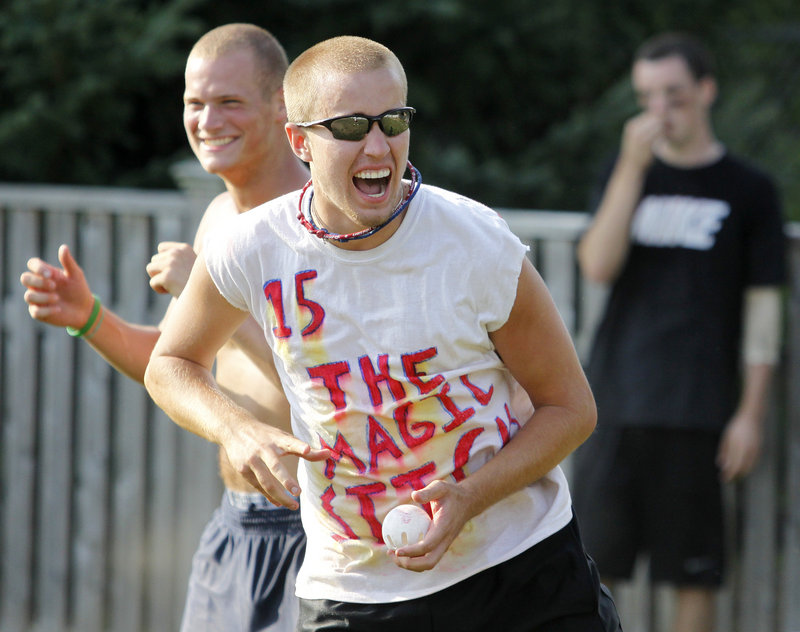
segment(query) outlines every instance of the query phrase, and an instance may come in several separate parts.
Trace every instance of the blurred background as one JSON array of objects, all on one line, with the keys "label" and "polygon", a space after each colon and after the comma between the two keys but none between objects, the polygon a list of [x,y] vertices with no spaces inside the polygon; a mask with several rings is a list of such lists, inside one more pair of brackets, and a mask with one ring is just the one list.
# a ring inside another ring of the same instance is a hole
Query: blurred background
[{"label": "blurred background", "polygon": [[492,0],[406,0],[402,2],[366,2],[362,0],[71,0],[2,0],[0,22],[0,181],[173,188],[168,166],[190,155],[181,125],[182,74],[186,55],[193,41],[209,28],[232,21],[255,22],[276,34],[291,59],[315,42],[339,34],[363,35],[380,41],[396,52],[408,71],[409,101],[416,109],[411,158],[428,183],[449,187],[493,206],[585,210],[599,167],[617,147],[622,121],[634,111],[627,74],[633,50],[649,35],[665,29],[690,30],[706,39],[717,56],[721,94],[716,113],[717,132],[730,148],[745,155],[774,175],[782,188],[788,219],[800,219],[800,106],[800,4],[794,0],[625,0],[611,4],[592,0]]}]

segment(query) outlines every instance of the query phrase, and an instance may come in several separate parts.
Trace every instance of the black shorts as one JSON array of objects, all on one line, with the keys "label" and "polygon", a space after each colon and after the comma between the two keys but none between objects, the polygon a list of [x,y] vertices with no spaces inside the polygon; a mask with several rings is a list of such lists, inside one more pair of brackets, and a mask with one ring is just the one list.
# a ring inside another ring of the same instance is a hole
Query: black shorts
[{"label": "black shorts", "polygon": [[623,428],[603,426],[575,454],[571,486],[575,510],[580,519],[587,552],[595,559],[602,577],[608,580],[630,578],[638,554],[649,555],[651,580],[679,586],[720,586],[723,577],[724,547],[722,491],[716,459],[720,435],[714,432],[677,429]]},{"label": "black shorts", "polygon": [[506,632],[617,632],[621,629],[614,604],[607,590],[600,585],[596,569],[583,550],[576,520],[574,519],[565,528],[514,558],[477,574],[443,590],[424,597],[401,602],[363,604],[321,600],[300,599],[300,617],[299,632],[325,631],[386,632],[484,632],[494,630]]}]

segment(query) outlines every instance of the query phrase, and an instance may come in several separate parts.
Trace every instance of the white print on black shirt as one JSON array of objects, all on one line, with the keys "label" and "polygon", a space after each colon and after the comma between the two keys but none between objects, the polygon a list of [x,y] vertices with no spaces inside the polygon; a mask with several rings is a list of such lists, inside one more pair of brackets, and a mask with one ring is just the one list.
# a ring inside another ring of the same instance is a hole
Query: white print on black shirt
[{"label": "white print on black shirt", "polygon": [[631,233],[634,242],[642,245],[656,247],[680,247],[696,250],[708,250],[714,246],[716,236],[722,225],[722,221],[730,214],[730,205],[722,200],[684,196],[651,196],[644,197],[637,210],[632,224]]}]

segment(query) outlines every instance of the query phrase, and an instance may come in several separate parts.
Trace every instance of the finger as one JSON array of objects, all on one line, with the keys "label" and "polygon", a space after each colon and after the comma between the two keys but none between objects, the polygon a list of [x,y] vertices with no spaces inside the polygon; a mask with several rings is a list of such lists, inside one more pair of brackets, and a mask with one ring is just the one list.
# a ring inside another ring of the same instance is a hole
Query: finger
[{"label": "finger", "polygon": [[149,283],[151,288],[157,293],[162,294],[168,294],[169,292],[159,280],[155,278],[152,278]]},{"label": "finger", "polygon": [[152,278],[158,274],[162,271],[162,266],[158,265],[158,263],[154,261],[150,261],[152,262],[147,263],[145,267],[147,274]]},{"label": "finger", "polygon": [[[242,474],[244,479],[246,479],[251,485],[255,489],[260,493],[271,503],[276,506],[284,506],[280,498],[275,494],[266,489],[252,471],[247,472]],[[287,508],[295,509],[296,508],[291,506]]]},{"label": "finger", "polygon": [[50,291],[54,288],[54,282],[49,277],[49,269],[41,271],[47,274],[38,273],[33,271],[23,272],[20,276],[20,282],[24,287],[35,290]]},{"label": "finger", "polygon": [[307,446],[306,452],[296,453],[297,455],[306,460],[315,462],[334,458],[334,454],[328,449],[313,449]]},{"label": "finger", "polygon": [[260,459],[254,457],[248,465],[258,484],[258,487],[273,503],[295,509],[299,506],[295,497],[300,495],[301,490],[297,482],[281,464],[278,460],[269,467]]},{"label": "finger", "polygon": [[412,547],[407,547],[390,553],[396,565],[407,570],[417,572],[422,572],[434,568],[442,558],[446,550],[445,545],[441,545],[423,555],[415,556],[410,556],[405,554],[406,550]]},{"label": "finger", "polygon": [[52,277],[52,266],[40,258],[36,257],[28,259],[26,266],[30,273],[47,278]]},{"label": "finger", "polygon": [[157,250],[160,254],[164,252],[183,245],[183,242],[169,241],[163,241],[158,244]]},{"label": "finger", "polygon": [[23,296],[24,299],[27,304],[40,307],[45,306],[50,306],[57,301],[53,294],[48,292],[38,291],[29,287],[26,291]]},{"label": "finger", "polygon": [[60,308],[56,306],[41,306],[29,303],[28,308],[29,315],[34,319],[44,321],[48,319],[52,316],[60,312]]},{"label": "finger", "polygon": [[419,490],[414,490],[411,494],[412,500],[422,505],[427,505],[435,500],[438,500],[444,497],[448,491],[448,485],[442,481],[436,480]]}]

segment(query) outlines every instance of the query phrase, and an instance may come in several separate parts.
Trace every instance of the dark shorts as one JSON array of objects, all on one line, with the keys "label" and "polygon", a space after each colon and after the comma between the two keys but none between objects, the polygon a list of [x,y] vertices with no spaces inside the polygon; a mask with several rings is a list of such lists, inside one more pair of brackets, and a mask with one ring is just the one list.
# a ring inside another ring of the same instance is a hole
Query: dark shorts
[{"label": "dark shorts", "polygon": [[263,496],[225,491],[220,507],[214,513],[202,536],[198,549],[194,556],[181,630],[185,632],[287,632],[295,630],[298,612],[298,601],[295,595],[295,580],[305,552],[305,537],[298,512],[272,506]]},{"label": "dark shorts", "polygon": [[362,604],[320,600],[300,599],[300,632],[345,630],[360,632],[486,632],[495,630],[505,632],[617,632],[621,629],[614,604],[607,590],[601,586],[596,569],[583,550],[576,520],[574,518],[565,528],[515,558],[485,570],[446,589],[421,598],[395,603]]},{"label": "dark shorts", "polygon": [[630,578],[638,554],[649,555],[650,575],[653,582],[663,582],[678,586],[719,587],[723,578],[724,549],[722,489],[715,461],[720,436],[713,432],[675,429],[618,428],[606,426],[597,431],[574,455],[574,473],[571,485],[575,510],[580,519],[587,552],[595,559],[602,577],[608,580]]}]

